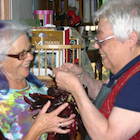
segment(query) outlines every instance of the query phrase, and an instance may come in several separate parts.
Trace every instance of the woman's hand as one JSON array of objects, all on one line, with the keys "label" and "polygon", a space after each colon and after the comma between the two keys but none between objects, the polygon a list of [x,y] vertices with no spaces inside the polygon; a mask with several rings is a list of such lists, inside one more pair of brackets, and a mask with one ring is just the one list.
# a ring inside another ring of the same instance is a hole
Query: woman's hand
[{"label": "woman's hand", "polygon": [[65,67],[64,69],[62,68],[63,69],[59,68],[55,68],[53,71],[55,75],[55,80],[57,84],[57,86],[66,91],[73,94],[74,92],[78,90],[77,88],[82,86],[82,85],[78,77],[75,73],[71,72],[70,70]]},{"label": "woman's hand", "polygon": [[75,77],[76,75],[79,79],[82,85],[83,83],[84,85],[84,78],[85,80],[84,76],[86,72],[84,70],[81,66],[71,63],[66,63],[64,64],[60,67],[53,70],[55,72],[56,69],[60,71],[62,71],[66,72],[70,71],[75,74],[76,74]]},{"label": "woman's hand", "polygon": [[[29,133],[30,137],[32,134],[30,133],[33,133],[34,137],[34,139],[39,138],[43,133],[48,132],[54,132],[64,134],[68,133],[71,130],[67,129],[64,130],[60,128],[62,127],[66,127],[72,124],[74,121],[75,114],[71,114],[69,118],[64,118],[58,117],[58,114],[64,110],[68,105],[68,103],[65,103],[63,104],[53,111],[49,113],[46,113],[46,112],[50,106],[51,104],[51,103],[49,100],[44,106],[40,112],[35,120],[35,121],[31,128],[29,132],[30,134]],[[60,126],[61,123],[61,127]]]}]

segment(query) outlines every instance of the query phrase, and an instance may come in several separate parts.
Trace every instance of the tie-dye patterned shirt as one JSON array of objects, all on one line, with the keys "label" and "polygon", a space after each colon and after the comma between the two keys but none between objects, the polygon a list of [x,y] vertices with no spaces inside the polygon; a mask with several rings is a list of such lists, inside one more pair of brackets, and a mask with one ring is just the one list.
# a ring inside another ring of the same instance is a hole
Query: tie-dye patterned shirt
[{"label": "tie-dye patterned shirt", "polygon": [[[32,83],[27,83],[29,84],[29,88],[24,90],[24,92],[22,95],[19,90],[10,89],[8,93],[6,95],[2,95],[0,92],[0,129],[3,133],[6,139],[7,138],[9,140],[23,140],[24,137],[28,132],[34,121],[35,120],[31,117],[34,115],[38,112],[38,110],[31,112],[29,111],[30,105],[24,101],[23,95],[31,99],[29,96],[29,93],[34,94],[32,93],[36,93],[47,94],[47,87],[45,86],[41,86],[43,87],[39,88]],[[46,140],[47,136],[47,134],[43,134],[40,140]]]}]

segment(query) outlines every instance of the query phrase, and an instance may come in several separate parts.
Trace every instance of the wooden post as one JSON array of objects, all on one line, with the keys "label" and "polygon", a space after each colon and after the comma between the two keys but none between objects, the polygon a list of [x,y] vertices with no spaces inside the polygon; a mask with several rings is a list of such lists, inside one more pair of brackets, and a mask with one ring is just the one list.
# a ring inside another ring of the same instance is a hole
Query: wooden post
[{"label": "wooden post", "polygon": [[9,0],[0,0],[0,20],[9,20],[11,17],[10,12],[11,14],[11,7],[10,9],[11,5],[11,1]]},{"label": "wooden post", "polygon": [[52,6],[53,14],[53,20],[56,20],[56,9],[55,0],[53,0]]},{"label": "wooden post", "polygon": [[45,10],[51,10],[50,7],[50,0],[46,0],[46,6]]},{"label": "wooden post", "polygon": [[40,0],[40,10],[43,10],[43,0]]},{"label": "wooden post", "polygon": [[68,0],[64,0],[64,12],[66,13],[68,10]]},{"label": "wooden post", "polygon": [[62,2],[63,1],[59,0],[59,5],[58,9],[59,17],[61,15],[62,11]]}]

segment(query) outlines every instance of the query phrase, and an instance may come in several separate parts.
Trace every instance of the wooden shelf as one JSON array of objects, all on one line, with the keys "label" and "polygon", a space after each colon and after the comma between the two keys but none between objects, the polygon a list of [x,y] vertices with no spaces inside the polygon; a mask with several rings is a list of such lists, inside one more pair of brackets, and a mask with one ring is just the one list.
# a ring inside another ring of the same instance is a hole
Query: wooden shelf
[{"label": "wooden shelf", "polygon": [[63,25],[62,25],[61,20],[55,20],[54,19],[53,24],[57,26],[68,26],[68,22],[65,18],[63,21]]}]

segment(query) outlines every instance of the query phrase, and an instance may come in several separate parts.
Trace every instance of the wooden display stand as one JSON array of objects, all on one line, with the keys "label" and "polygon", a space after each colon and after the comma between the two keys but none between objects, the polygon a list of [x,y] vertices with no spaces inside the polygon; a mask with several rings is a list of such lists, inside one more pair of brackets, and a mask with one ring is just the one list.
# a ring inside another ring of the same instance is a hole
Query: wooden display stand
[{"label": "wooden display stand", "polygon": [[[59,67],[63,64],[63,63],[68,62],[68,52],[70,49],[73,53],[72,54],[72,63],[74,63],[75,57],[76,54],[78,56],[76,56],[79,60],[79,65],[81,65],[81,49],[85,46],[81,45],[37,45],[36,48],[38,55],[38,59],[37,57],[38,61],[38,67],[34,68],[35,58],[33,61],[31,67],[31,72],[34,73],[37,77],[37,78],[41,80],[52,81],[52,78],[48,75],[54,76],[53,71],[51,74],[47,72],[49,71],[48,68],[48,63],[47,65],[48,61],[47,58],[48,52],[50,53],[51,51],[51,62],[52,64],[51,69],[53,69],[56,67],[54,66]],[[41,64],[41,52],[45,53],[44,54],[44,60],[43,58],[44,63],[44,67],[42,69]],[[44,74],[42,75],[41,69],[42,70],[44,71]],[[34,69],[37,69],[36,73],[35,73]],[[75,54],[75,52],[76,51],[79,53]],[[57,57],[54,55],[59,55]],[[57,60],[57,62],[56,62],[56,58]],[[58,64],[56,66],[56,63]],[[57,51],[57,54],[56,53]]]}]

